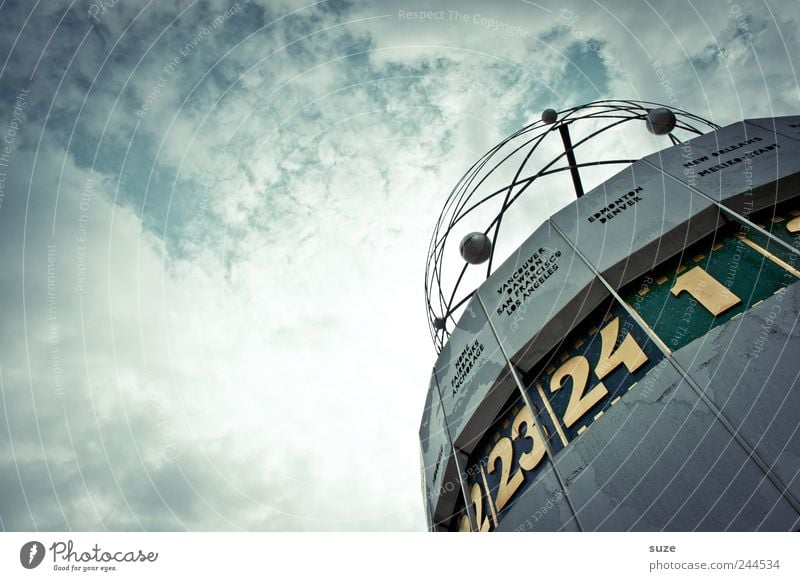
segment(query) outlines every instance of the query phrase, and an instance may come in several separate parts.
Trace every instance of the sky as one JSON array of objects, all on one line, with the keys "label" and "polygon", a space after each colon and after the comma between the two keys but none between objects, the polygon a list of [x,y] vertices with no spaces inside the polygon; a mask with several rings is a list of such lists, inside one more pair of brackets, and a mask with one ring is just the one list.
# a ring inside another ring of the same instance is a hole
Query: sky
[{"label": "sky", "polygon": [[[800,37],[798,2],[546,2],[431,2],[171,0],[0,0],[0,459],[0,530],[71,530],[418,531],[426,528],[421,488],[418,429],[435,355],[427,325],[423,288],[427,246],[446,196],[469,166],[501,138],[538,119],[544,108],[559,109],[606,98],[642,99],[684,109],[722,125],[745,118],[798,114]],[[534,227],[569,199],[553,194],[525,227]]]}]

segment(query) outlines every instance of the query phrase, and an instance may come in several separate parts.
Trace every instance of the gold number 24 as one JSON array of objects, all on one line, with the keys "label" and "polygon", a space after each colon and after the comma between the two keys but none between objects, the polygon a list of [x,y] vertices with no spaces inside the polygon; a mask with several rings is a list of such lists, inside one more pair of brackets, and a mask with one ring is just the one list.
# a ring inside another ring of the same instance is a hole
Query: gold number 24
[{"label": "gold number 24", "polygon": [[[550,382],[550,392],[555,393],[561,389],[568,377],[572,378],[573,384],[566,410],[563,417],[565,427],[571,427],[604,397],[609,393],[602,380],[584,394],[590,374],[590,363],[584,355],[569,358],[554,373]],[[632,373],[649,359],[629,332],[618,347],[614,349],[619,332],[619,316],[612,320],[600,331],[601,339],[601,352],[594,370],[596,376],[601,380],[622,364]]]}]

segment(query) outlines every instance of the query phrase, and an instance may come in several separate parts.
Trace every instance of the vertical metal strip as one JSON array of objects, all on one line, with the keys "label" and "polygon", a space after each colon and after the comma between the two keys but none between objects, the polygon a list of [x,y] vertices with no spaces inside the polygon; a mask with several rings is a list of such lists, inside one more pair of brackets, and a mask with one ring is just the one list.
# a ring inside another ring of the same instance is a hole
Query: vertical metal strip
[{"label": "vertical metal strip", "polygon": [[[454,445],[449,427],[449,423],[442,399],[441,391],[434,366],[433,375],[439,398],[439,403],[441,407],[448,439],[451,447],[451,452],[455,462],[458,473],[458,477],[469,521],[472,528],[472,532],[477,532],[479,529],[472,506],[471,498],[468,493],[464,479],[466,473],[461,467],[458,454],[459,454]],[[444,469],[444,474],[446,474],[446,463]]]},{"label": "vertical metal strip", "polygon": [[[733,438],[756,464],[795,510],[800,511],[800,504],[777,476],[770,470],[768,465],[742,437],[712,401],[708,398],[700,387],[688,373],[674,358],[670,349],[664,349],[662,341],[648,325],[642,325],[643,330],[662,352],[667,360],[682,378],[708,407]],[[643,321],[639,315],[617,292],[601,275],[597,269],[582,253],[577,247],[551,219],[550,224],[555,230],[572,248],[575,253],[593,273],[606,288],[617,302],[625,309],[628,314],[638,322]]]},{"label": "vertical metal strip", "polygon": [[556,416],[552,407],[544,392],[540,383],[536,381],[535,385],[538,393],[554,425],[556,430],[558,433],[564,447],[568,445],[569,441],[565,433],[560,421]]},{"label": "vertical metal strip", "polygon": [[496,509],[492,497],[491,499],[490,488],[488,482],[482,463],[479,462],[479,466],[482,480],[486,494],[488,503],[495,528],[499,525],[498,521]]},{"label": "vertical metal strip", "polygon": [[796,277],[800,278],[800,271],[794,268],[781,259],[751,240],[740,234],[736,238],[749,247],[768,259],[790,273]]},{"label": "vertical metal strip", "polygon": [[579,531],[584,531],[578,516],[569,496],[569,492],[565,483],[555,463],[555,455],[548,439],[539,421],[538,416],[537,409],[533,404],[520,378],[515,365],[511,361],[502,343],[488,312],[478,291],[475,295],[487,321],[494,337],[508,366],[517,387],[525,404],[531,412],[535,428],[539,437],[543,442],[548,456],[552,465],[553,471],[564,493],[564,498],[572,513]]}]

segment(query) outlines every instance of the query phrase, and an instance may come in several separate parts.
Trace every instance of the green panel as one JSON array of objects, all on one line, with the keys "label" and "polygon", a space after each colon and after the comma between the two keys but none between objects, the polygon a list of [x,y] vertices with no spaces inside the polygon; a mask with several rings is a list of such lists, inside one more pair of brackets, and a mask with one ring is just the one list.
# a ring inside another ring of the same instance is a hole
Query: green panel
[{"label": "green panel", "polygon": [[765,229],[785,242],[796,247],[800,246],[800,235],[791,231],[800,228],[800,203],[795,202],[791,202],[773,210],[771,209],[766,212],[761,212],[750,217],[752,222],[756,223],[760,227]]},{"label": "green panel", "polygon": [[[704,335],[711,329],[736,317],[748,309],[796,280],[789,272],[746,243],[752,236],[745,237],[738,229],[733,228],[719,237],[694,246],[683,254],[680,263],[672,262],[632,283],[623,297],[671,350],[676,350]],[[695,267],[700,267],[742,301],[714,317],[691,293],[685,291],[676,296],[671,291],[679,277],[684,275]]]},{"label": "green panel", "polygon": [[[796,250],[800,252],[800,203],[793,200],[776,208],[755,214],[750,218],[753,222]],[[775,243],[765,236],[756,232],[748,231],[748,237],[784,262],[791,268],[800,269],[800,256],[779,244]]]}]

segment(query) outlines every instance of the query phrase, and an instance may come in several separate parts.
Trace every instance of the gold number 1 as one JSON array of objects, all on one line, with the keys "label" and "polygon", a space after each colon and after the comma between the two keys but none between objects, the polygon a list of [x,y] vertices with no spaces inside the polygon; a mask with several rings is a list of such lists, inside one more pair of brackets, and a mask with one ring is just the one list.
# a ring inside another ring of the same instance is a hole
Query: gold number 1
[{"label": "gold number 1", "polygon": [[686,291],[691,295],[706,309],[715,317],[741,302],[740,298],[734,294],[700,267],[694,267],[677,278],[671,292],[674,296],[678,296],[681,292]]}]

